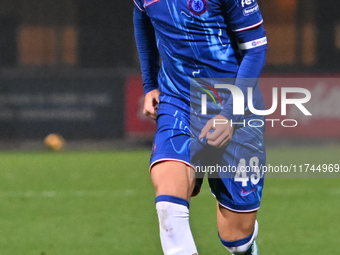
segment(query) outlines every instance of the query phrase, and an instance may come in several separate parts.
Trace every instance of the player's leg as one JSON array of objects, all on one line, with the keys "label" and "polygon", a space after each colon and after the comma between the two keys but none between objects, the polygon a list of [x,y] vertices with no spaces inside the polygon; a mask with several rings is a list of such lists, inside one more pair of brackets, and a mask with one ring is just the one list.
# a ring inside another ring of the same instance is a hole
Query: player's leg
[{"label": "player's leg", "polygon": [[154,165],[151,170],[151,178],[155,188],[156,197],[160,195],[169,195],[176,196],[189,201],[195,186],[195,178],[192,177],[196,175],[193,168],[184,163],[173,160],[169,160],[160,162]]},{"label": "player's leg", "polygon": [[258,254],[257,247],[255,241],[258,231],[258,225],[256,219],[256,211],[252,212],[235,212],[228,209],[224,207],[217,203],[217,221],[219,234],[222,244],[233,254],[256,255]]},{"label": "player's leg", "polygon": [[186,103],[175,98],[170,98],[169,96],[161,95],[159,104],[157,120],[157,126],[150,163],[151,163],[150,172],[152,181],[154,185],[156,194],[156,206],[159,220],[161,241],[164,254],[168,255],[193,255],[198,254],[192,235],[189,223],[189,200],[193,192],[196,193],[199,191],[199,184],[194,191],[196,181],[194,177],[193,169],[190,162],[191,148],[190,150],[191,139],[189,110]]},{"label": "player's leg", "polygon": [[189,255],[198,254],[191,231],[189,223],[189,201],[195,185],[195,178],[191,178],[194,176],[193,169],[184,163],[176,161],[163,161],[154,165],[151,170],[151,177],[155,188],[156,198],[156,207],[158,215],[160,228],[160,236],[164,254],[183,255]]},{"label": "player's leg", "polygon": [[232,254],[257,255],[258,251],[255,241],[258,231],[258,224],[256,220],[256,213],[260,206],[263,188],[264,180],[261,174],[260,167],[264,165],[266,156],[263,141],[263,130],[259,129],[253,129],[250,127],[236,129],[232,141],[228,144],[226,151],[223,155],[222,165],[232,166],[231,171],[223,172],[218,174],[217,178],[209,178],[209,183],[213,193],[218,201],[217,218],[219,234],[222,243]]}]

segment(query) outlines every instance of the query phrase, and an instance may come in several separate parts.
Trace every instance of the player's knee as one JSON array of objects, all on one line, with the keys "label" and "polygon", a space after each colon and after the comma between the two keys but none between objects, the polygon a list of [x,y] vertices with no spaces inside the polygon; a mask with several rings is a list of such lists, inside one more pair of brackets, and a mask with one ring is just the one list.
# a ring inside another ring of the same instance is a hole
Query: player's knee
[{"label": "player's knee", "polygon": [[[258,234],[258,224],[256,220],[253,233],[249,236],[245,238],[238,240],[233,241],[229,241],[223,240],[220,236],[220,239],[222,243],[227,250],[233,254],[237,255],[241,255],[246,253],[250,248],[254,242]],[[253,253],[256,254],[258,253]]]}]

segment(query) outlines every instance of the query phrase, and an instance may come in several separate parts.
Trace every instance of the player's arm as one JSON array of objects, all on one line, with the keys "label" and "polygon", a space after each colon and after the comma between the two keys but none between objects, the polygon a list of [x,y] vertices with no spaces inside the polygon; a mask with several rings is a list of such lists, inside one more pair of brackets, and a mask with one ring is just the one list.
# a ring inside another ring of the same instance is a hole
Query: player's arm
[{"label": "player's arm", "polygon": [[[248,87],[255,87],[257,83],[257,79],[260,75],[265,63],[267,46],[267,40],[265,31],[262,24],[263,22],[259,8],[255,0],[249,1],[250,6],[247,6],[246,1],[241,0],[235,1],[225,0],[221,0],[225,9],[226,15],[228,18],[228,22],[235,34],[239,48],[243,54],[243,58],[239,68],[235,85],[242,90],[244,97],[246,108],[248,96]],[[234,123],[239,122],[240,116],[233,115],[233,98],[232,94],[220,114],[209,121],[201,131],[200,138],[207,137],[208,143],[209,144],[216,147],[222,147],[229,143],[233,135],[234,127],[227,125],[216,125],[214,128],[214,119],[225,119]],[[211,128],[215,130],[214,132],[210,133]],[[253,10],[253,13],[249,14],[249,10]]]},{"label": "player's arm", "polygon": [[[266,51],[267,47],[265,33],[263,26],[259,24],[259,26],[251,29],[238,32],[236,35],[238,39],[240,49],[243,51],[244,56],[240,65],[235,85],[243,91],[245,103],[247,104],[248,92],[248,87],[254,87],[257,83],[257,79],[260,75],[265,63],[266,57]],[[225,119],[229,122],[237,123],[239,120],[233,113],[233,98],[231,95],[226,105],[219,115],[210,120],[202,130],[200,138],[206,136],[208,140],[208,144],[218,147],[221,147],[229,143],[232,137],[234,129],[232,126],[220,125],[213,126],[214,124],[214,119]],[[252,43],[254,41],[260,41],[260,46],[255,47]],[[216,130],[211,133],[209,132],[211,128]]]},{"label": "player's arm", "polygon": [[[221,0],[223,8],[226,13],[228,25],[234,33],[240,50],[244,56],[239,68],[235,85],[242,90],[244,96],[245,108],[247,104],[248,94],[248,88],[256,86],[258,78],[264,66],[266,57],[267,43],[266,33],[262,24],[263,22],[261,12],[256,0],[238,0],[234,1],[230,0]],[[242,116],[237,116],[233,115],[233,96],[231,95],[221,114],[234,122],[238,122]]]},{"label": "player's arm", "polygon": [[159,53],[157,48],[154,30],[153,26],[150,19],[147,15],[141,4],[136,1],[135,4],[133,19],[134,22],[135,38],[139,55],[140,62],[143,79],[143,87],[145,96],[143,113],[151,118],[155,119],[157,114],[157,105],[159,101],[158,97],[159,97],[158,85],[157,78],[160,67],[159,66]]},{"label": "player's arm", "polygon": [[[242,90],[244,96],[245,106],[246,108],[248,97],[248,88],[253,86],[253,88],[257,85],[259,77],[265,64],[266,58],[267,44],[267,40],[265,31],[262,24],[257,27],[242,31],[236,32],[236,36],[239,46],[239,47],[243,54],[243,58],[240,65],[236,80],[235,85]],[[221,112],[221,114],[230,120],[233,120],[233,122],[238,122],[241,116],[237,116],[233,115],[233,98],[231,94],[226,105]]]}]

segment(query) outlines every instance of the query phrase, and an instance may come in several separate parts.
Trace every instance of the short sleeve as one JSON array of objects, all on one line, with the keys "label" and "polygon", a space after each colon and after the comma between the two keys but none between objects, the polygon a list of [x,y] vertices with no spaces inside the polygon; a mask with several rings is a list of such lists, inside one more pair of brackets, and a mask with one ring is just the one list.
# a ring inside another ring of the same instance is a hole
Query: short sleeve
[{"label": "short sleeve", "polygon": [[143,5],[143,0],[133,0],[134,2],[134,3],[138,9],[144,12],[145,12],[144,3]]},{"label": "short sleeve", "polygon": [[262,24],[263,20],[257,0],[220,0],[223,2],[227,16],[228,23],[231,28],[233,32],[238,32],[250,29],[258,26]]}]

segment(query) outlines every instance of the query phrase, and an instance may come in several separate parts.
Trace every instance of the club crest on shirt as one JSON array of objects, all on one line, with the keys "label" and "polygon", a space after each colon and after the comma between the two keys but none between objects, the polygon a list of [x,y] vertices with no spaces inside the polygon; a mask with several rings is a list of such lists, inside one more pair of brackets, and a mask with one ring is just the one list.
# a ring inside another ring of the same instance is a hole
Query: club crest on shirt
[{"label": "club crest on shirt", "polygon": [[189,0],[188,3],[188,7],[191,12],[196,15],[201,15],[206,12],[208,8],[208,4],[207,0]]}]

